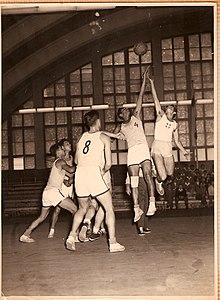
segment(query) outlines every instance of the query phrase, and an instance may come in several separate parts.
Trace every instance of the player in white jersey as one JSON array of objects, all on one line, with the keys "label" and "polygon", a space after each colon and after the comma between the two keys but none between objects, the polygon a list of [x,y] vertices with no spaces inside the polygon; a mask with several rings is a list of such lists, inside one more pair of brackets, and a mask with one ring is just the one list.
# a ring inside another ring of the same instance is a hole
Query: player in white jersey
[{"label": "player in white jersey", "polygon": [[155,181],[157,190],[160,195],[164,195],[164,190],[162,184],[162,182],[166,180],[167,176],[172,176],[174,171],[174,159],[172,151],[172,141],[174,141],[176,145],[183,153],[183,155],[187,157],[190,156],[190,152],[186,151],[182,145],[179,139],[178,129],[178,125],[174,119],[176,114],[175,108],[173,105],[169,105],[163,110],[162,110],[160,102],[158,99],[156,91],[153,80],[150,77],[149,72],[147,72],[147,77],[150,83],[157,117],[156,116],[155,131],[154,140],[151,151],[151,154],[154,160],[158,175]]},{"label": "player in white jersey", "polygon": [[[77,235],[77,231],[87,211],[90,196],[96,198],[104,208],[106,215],[106,223],[108,228],[109,240],[109,248],[110,252],[124,251],[125,247],[117,243],[115,235],[115,216],[112,201],[112,197],[108,187],[105,182],[103,176],[111,167],[111,154],[110,139],[100,131],[101,124],[98,111],[92,110],[84,115],[84,120],[85,124],[89,131],[84,133],[79,140],[76,147],[75,162],[77,166],[75,176],[75,189],[79,204],[79,208],[74,217],[73,222],[72,229],[66,241],[66,249],[74,251],[75,249],[75,244]],[[101,168],[104,152],[105,164],[103,168]]]},{"label": "player in white jersey", "polygon": [[[70,142],[66,139],[65,138],[61,140],[60,140],[58,144],[61,146],[65,153],[65,157],[64,158],[66,162],[69,166],[73,166],[73,158],[71,154],[70,153],[72,149]],[[73,183],[71,183],[69,182],[70,174],[67,172],[66,172],[63,183],[61,189],[63,195],[72,199],[73,199]],[[55,226],[58,220],[58,217],[61,211],[61,208],[58,206],[56,206],[53,213],[52,218],[50,229],[49,231],[48,238],[53,238],[54,236],[55,230]]]},{"label": "player in white jersey", "polygon": [[133,115],[128,108],[119,108],[118,115],[123,121],[121,125],[115,133],[109,135],[110,137],[121,138],[120,133],[124,136],[127,142],[128,147],[128,151],[127,164],[131,182],[131,186],[132,196],[134,204],[134,222],[138,221],[143,213],[139,206],[138,197],[139,173],[139,169],[141,168],[148,188],[149,198],[150,201],[148,210],[146,215],[150,216],[154,214],[156,210],[155,203],[155,188],[152,176],[151,167],[151,160],[150,153],[142,122],[141,117],[142,106],[146,82],[146,78],[147,68],[143,75],[143,80],[140,92]]},{"label": "player in white jersey", "polygon": [[70,172],[69,173],[72,178],[75,167],[70,167],[72,166],[67,165],[64,159],[65,153],[63,149],[57,144],[50,147],[50,151],[53,156],[56,156],[56,160],[53,163],[48,181],[42,195],[42,207],[40,216],[32,222],[30,226],[28,227],[20,238],[20,242],[30,243],[35,241],[30,236],[33,230],[41,223],[45,220],[49,213],[51,207],[59,205],[60,207],[65,209],[69,211],[73,214],[77,211],[77,206],[73,203],[72,199],[63,195],[61,190],[64,179],[66,172]]}]

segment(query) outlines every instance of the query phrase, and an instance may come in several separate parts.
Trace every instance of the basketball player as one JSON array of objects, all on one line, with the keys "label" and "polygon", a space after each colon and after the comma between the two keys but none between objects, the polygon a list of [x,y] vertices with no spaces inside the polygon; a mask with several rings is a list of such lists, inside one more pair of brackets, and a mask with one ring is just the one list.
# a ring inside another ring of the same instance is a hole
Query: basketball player
[{"label": "basketball player", "polygon": [[[128,145],[128,151],[127,164],[131,182],[131,188],[132,196],[134,204],[134,222],[138,221],[143,213],[143,210],[139,207],[138,196],[139,174],[139,169],[142,169],[144,178],[147,184],[150,202],[148,210],[147,215],[150,216],[154,214],[156,210],[155,201],[155,188],[152,176],[151,167],[151,160],[150,153],[148,145],[144,131],[143,126],[141,119],[141,115],[142,105],[144,94],[146,82],[146,78],[147,68],[143,75],[143,81],[140,92],[133,115],[128,108],[118,108],[118,117],[124,121],[121,126],[116,129],[115,134],[111,133],[109,135],[110,137],[121,138],[125,137]],[[104,132],[107,134],[109,132]]]},{"label": "basketball player", "polygon": [[46,186],[43,192],[42,199],[42,207],[40,216],[35,220],[31,224],[25,231],[23,235],[19,238],[21,242],[30,243],[36,241],[30,237],[33,230],[41,223],[45,220],[49,212],[51,207],[59,205],[60,207],[65,209],[69,211],[73,214],[77,211],[77,207],[73,202],[71,198],[64,196],[61,191],[62,186],[66,172],[68,172],[72,178],[75,167],[71,167],[64,161],[65,153],[61,146],[55,143],[50,149],[51,154],[56,157],[56,159],[52,166],[50,175]]},{"label": "basketball player", "polygon": [[153,80],[151,79],[148,70],[147,77],[150,83],[157,117],[156,118],[155,128],[154,141],[152,145],[151,154],[154,160],[157,171],[158,176],[155,180],[156,188],[160,195],[164,195],[164,190],[162,184],[167,178],[167,176],[172,176],[174,172],[174,159],[172,151],[172,140],[174,139],[176,145],[182,152],[185,157],[191,156],[190,154],[182,145],[179,139],[178,130],[178,123],[174,120],[176,113],[174,105],[169,105],[165,108],[165,112],[161,107],[160,102],[158,99],[156,91]]},{"label": "basketball player", "polygon": [[[103,179],[103,175],[111,168],[111,154],[110,139],[100,131],[101,124],[98,111],[92,110],[85,114],[84,119],[85,125],[89,128],[88,132],[83,133],[77,144],[75,156],[75,162],[77,166],[75,177],[75,187],[77,198],[78,198],[79,208],[74,217],[73,222],[72,229],[66,241],[66,248],[71,251],[75,251],[75,243],[78,229],[87,211],[90,196],[96,198],[104,208],[106,215],[106,223],[108,228],[109,240],[109,248],[110,252],[124,251],[125,247],[117,243],[115,235],[115,216],[112,201],[112,197],[108,187]],[[103,160],[103,155],[105,158],[105,164],[103,170],[101,167]]]},{"label": "basketball player", "polygon": [[[146,215],[148,208],[148,195],[147,186],[145,181],[143,177],[143,173],[141,168],[139,171],[139,183],[138,187],[139,203],[140,207],[144,212],[138,222],[136,222],[138,234],[140,236],[145,236],[145,234],[147,234],[151,233],[151,230],[147,227],[148,223],[148,219],[149,219]],[[126,183],[125,181],[126,189],[126,193],[130,196],[131,194],[130,177],[128,173],[127,172]]]},{"label": "basketball player", "polygon": [[[70,153],[72,149],[71,150],[71,146],[70,142],[66,139],[63,139],[58,143],[64,151],[65,152],[65,156],[64,158],[66,162],[69,166],[73,166],[73,158],[71,154]],[[62,192],[63,195],[72,199],[73,197],[73,184],[69,182],[70,175],[67,171],[64,178],[64,181],[61,188]],[[58,220],[58,217],[60,213],[61,209],[59,206],[56,206],[52,216],[52,220],[50,230],[48,236],[48,238],[53,238],[54,236],[55,230],[55,226]]]}]

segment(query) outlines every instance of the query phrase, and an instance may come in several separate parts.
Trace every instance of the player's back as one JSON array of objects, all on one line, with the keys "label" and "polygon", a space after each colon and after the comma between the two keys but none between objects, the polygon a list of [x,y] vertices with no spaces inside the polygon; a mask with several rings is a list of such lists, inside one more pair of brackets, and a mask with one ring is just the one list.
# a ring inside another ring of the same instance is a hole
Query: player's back
[{"label": "player's back", "polygon": [[101,132],[102,131],[100,131],[93,133],[85,132],[80,139],[78,143],[77,156],[78,161],[77,166],[80,167],[101,167],[103,159],[104,147],[104,145],[100,138]]}]

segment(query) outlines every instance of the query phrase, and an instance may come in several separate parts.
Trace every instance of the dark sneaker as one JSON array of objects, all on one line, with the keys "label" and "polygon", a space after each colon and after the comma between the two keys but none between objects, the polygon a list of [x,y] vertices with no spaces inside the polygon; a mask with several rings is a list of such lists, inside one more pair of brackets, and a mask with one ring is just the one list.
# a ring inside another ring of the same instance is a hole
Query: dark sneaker
[{"label": "dark sneaker", "polygon": [[99,230],[98,233],[94,233],[93,231],[89,238],[90,241],[93,241],[98,240],[101,234]]},{"label": "dark sneaker", "polygon": [[143,228],[143,232],[146,234],[151,233],[151,230],[148,228]]}]

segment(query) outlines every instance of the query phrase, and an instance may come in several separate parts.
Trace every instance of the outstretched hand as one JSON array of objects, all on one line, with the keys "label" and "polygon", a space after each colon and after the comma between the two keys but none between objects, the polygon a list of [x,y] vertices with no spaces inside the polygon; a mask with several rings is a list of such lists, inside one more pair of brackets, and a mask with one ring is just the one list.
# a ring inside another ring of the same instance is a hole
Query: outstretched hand
[{"label": "outstretched hand", "polygon": [[191,158],[192,152],[186,151],[185,151],[184,155],[189,161]]},{"label": "outstretched hand", "polygon": [[120,132],[116,134],[116,138],[120,140],[126,140],[125,136]]}]

